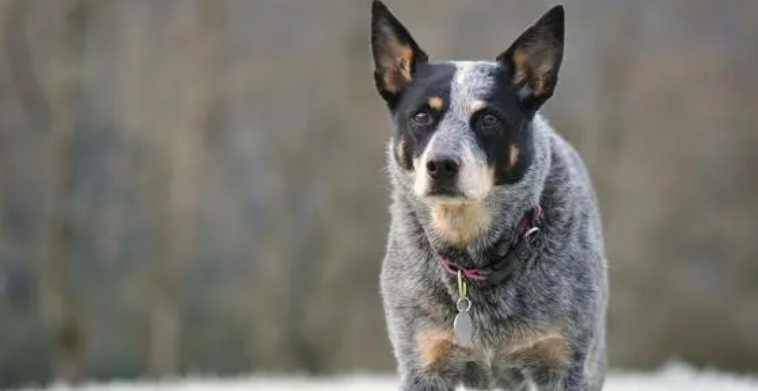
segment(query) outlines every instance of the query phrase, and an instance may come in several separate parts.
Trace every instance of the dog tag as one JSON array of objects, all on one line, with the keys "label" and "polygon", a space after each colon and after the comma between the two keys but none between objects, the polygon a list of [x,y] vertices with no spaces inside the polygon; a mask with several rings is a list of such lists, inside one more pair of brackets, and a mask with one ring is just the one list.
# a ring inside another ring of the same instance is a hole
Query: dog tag
[{"label": "dog tag", "polygon": [[467,345],[471,342],[473,335],[473,325],[472,320],[469,314],[469,311],[471,307],[471,302],[466,298],[460,298],[456,304],[458,312],[454,319],[453,327],[455,340],[458,344]]},{"label": "dog tag", "polygon": [[473,326],[471,318],[467,312],[459,312],[455,317],[453,326],[455,339],[457,343],[463,345],[467,345],[471,342],[473,335]]}]

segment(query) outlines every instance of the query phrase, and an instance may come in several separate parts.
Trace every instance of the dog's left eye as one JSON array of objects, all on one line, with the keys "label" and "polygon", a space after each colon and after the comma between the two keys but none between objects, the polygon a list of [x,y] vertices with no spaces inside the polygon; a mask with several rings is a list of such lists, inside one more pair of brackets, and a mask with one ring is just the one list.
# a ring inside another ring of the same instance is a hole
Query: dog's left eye
[{"label": "dog's left eye", "polygon": [[426,111],[422,110],[422,111],[417,112],[413,115],[412,120],[415,126],[427,126],[431,124],[432,120],[432,116]]},{"label": "dog's left eye", "polygon": [[495,116],[491,114],[485,114],[480,118],[481,125],[484,130],[492,130],[498,127],[500,122],[498,118]]}]

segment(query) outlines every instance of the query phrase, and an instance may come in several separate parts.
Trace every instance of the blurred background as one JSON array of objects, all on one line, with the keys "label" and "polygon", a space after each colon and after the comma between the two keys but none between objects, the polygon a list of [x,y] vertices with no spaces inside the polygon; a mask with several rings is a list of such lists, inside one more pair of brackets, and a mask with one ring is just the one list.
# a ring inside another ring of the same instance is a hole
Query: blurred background
[{"label": "blurred background", "polygon": [[[384,105],[374,89],[369,45],[369,0],[0,0],[0,388],[50,382],[201,374],[230,375],[252,372],[297,372],[324,375],[356,371],[393,372],[394,366],[378,296],[378,277],[388,225],[388,182],[382,170],[389,123]],[[612,289],[608,328],[612,366],[630,369],[654,368],[671,359],[738,372],[758,372],[758,100],[758,2],[754,0],[567,0],[567,48],[557,93],[542,111],[583,156],[594,179],[603,212]],[[491,59],[508,47],[518,34],[555,3],[551,0],[513,1],[396,0],[387,2],[433,59]]]}]

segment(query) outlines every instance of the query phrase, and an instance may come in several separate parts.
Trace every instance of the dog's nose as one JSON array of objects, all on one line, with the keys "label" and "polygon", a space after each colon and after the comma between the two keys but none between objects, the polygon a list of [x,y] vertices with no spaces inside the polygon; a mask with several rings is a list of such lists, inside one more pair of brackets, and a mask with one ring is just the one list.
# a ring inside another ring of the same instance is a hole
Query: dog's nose
[{"label": "dog's nose", "polygon": [[460,164],[459,160],[454,157],[447,155],[438,155],[432,157],[427,161],[426,166],[427,171],[432,178],[436,180],[445,180],[455,177],[459,170]]}]

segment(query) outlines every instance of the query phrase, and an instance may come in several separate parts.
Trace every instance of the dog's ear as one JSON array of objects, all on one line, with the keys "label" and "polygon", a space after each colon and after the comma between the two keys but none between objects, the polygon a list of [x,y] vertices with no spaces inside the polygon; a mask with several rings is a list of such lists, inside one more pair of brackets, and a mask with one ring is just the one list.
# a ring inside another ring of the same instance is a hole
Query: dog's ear
[{"label": "dog's ear", "polygon": [[519,88],[523,99],[527,106],[535,110],[541,106],[552,95],[558,79],[558,72],[562,62],[564,41],[564,9],[562,5],[557,5],[548,11],[522,34],[517,39],[507,50],[498,56],[497,60],[506,67],[511,83]]},{"label": "dog's ear", "polygon": [[378,0],[373,0],[371,12],[372,16],[371,27],[371,44],[375,67],[374,74],[376,86],[381,96],[391,105],[395,103],[403,92],[412,82],[417,65],[428,61],[427,55],[421,50],[405,27],[401,24],[384,4]]}]

